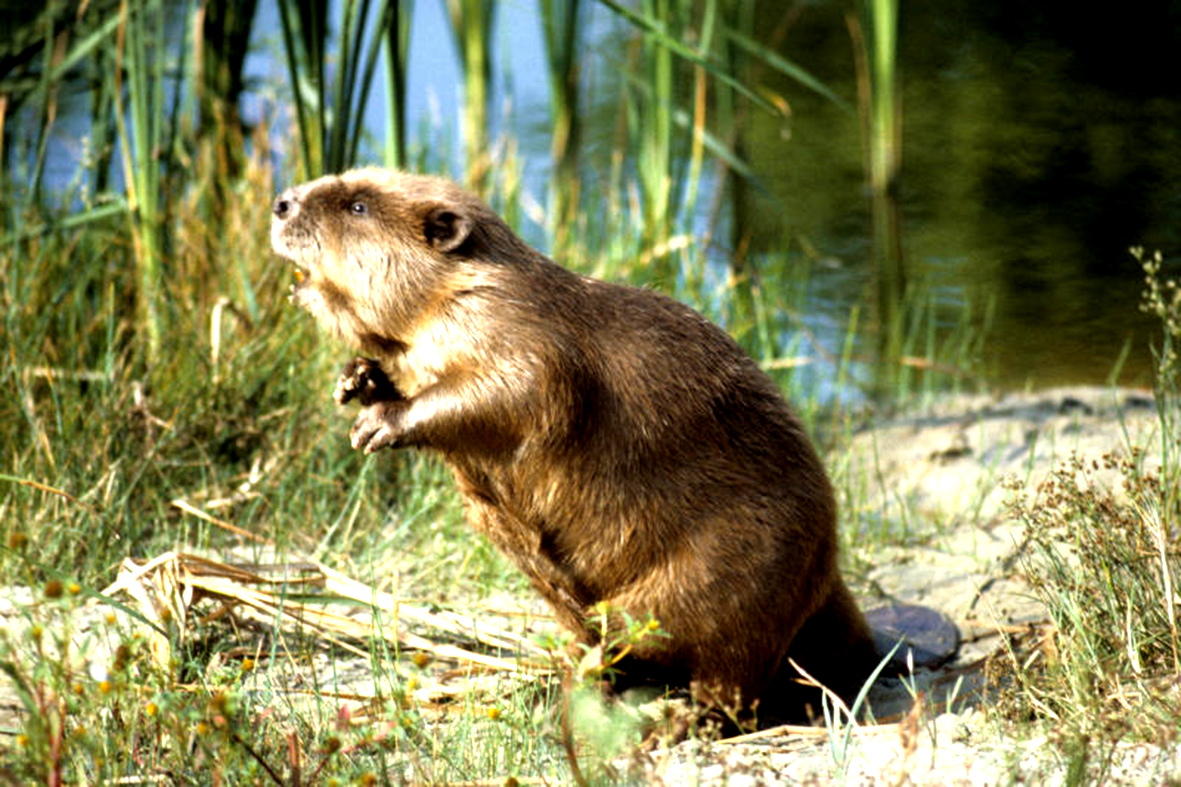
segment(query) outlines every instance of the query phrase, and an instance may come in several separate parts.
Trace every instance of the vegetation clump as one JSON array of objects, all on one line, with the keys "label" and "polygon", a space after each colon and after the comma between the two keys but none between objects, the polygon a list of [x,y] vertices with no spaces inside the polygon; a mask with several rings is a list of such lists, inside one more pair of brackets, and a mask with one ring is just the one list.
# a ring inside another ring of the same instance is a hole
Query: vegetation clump
[{"label": "vegetation clump", "polygon": [[[1181,371],[1176,348],[1181,342],[1181,295],[1174,280],[1160,281],[1161,255],[1132,250],[1146,277],[1142,309],[1160,318],[1162,326],[1155,390],[1160,429],[1159,462],[1150,463],[1140,447],[1090,460],[1075,455],[1029,495],[1018,494],[1012,511],[1025,527],[1024,573],[1049,614],[1050,624],[1032,648],[1020,653],[1010,652],[1002,683],[1008,708],[1019,718],[1041,718],[1053,724],[1053,733],[1070,757],[1071,773],[1086,774],[1088,762],[1102,770],[1109,767],[1114,744],[1127,739],[1163,743],[1174,741],[1181,728],[1181,636],[1177,627],[1178,583],[1181,573]],[[1118,478],[1114,487],[1104,480]]]}]

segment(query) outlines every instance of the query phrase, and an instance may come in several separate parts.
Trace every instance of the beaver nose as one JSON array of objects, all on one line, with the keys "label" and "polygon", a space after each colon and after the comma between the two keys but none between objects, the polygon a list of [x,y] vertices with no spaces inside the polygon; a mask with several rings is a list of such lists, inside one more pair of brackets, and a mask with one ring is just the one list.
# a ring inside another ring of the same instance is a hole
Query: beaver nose
[{"label": "beaver nose", "polygon": [[275,199],[272,208],[274,215],[279,219],[286,219],[294,216],[297,211],[298,203],[292,191],[288,190]]}]

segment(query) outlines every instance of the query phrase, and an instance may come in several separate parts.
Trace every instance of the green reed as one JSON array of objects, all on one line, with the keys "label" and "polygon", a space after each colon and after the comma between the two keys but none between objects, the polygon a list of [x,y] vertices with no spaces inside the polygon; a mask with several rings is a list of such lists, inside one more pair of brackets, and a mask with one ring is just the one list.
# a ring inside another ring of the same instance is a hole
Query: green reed
[{"label": "green reed", "polygon": [[[397,0],[384,0],[372,8],[369,0],[343,0],[338,20],[330,20],[328,0],[280,0],[279,5],[283,43],[299,135],[299,179],[306,179],[348,168],[357,162],[366,110],[379,60],[385,55],[387,75],[393,75],[386,90],[392,139],[387,145],[387,160],[405,153],[398,145],[402,130],[404,78],[398,81],[397,74],[404,74],[405,29],[410,18]],[[331,22],[338,26],[336,45],[330,49]]]},{"label": "green reed", "polygon": [[[147,1],[121,4],[117,48],[123,62],[116,61],[114,111],[118,128],[138,275],[138,312],[141,325],[146,334],[146,354],[151,362],[158,357],[162,343],[161,307],[164,258],[168,251],[168,239],[165,228],[167,202],[163,187],[168,173],[158,158],[160,150],[168,150],[175,136],[180,94],[177,90],[170,103],[165,93],[166,71],[170,61],[165,55],[166,10],[163,2]],[[180,67],[188,37],[183,35],[180,62],[171,63],[175,69]],[[124,111],[121,84],[125,74],[127,105]]]},{"label": "green reed", "polygon": [[383,53],[386,70],[385,92],[387,113],[385,143],[383,153],[383,163],[390,168],[405,168],[408,164],[406,141],[406,115],[405,111],[406,79],[411,20],[411,0],[392,0],[389,4],[393,11],[394,19],[387,29]]},{"label": "green reed", "polygon": [[578,164],[582,122],[579,115],[580,89],[579,28],[581,20],[579,0],[540,0],[546,51],[550,113],[552,126],[551,159],[553,172],[549,194],[552,254],[561,257],[569,245],[571,224],[576,220],[580,202],[581,182]]},{"label": "green reed", "polygon": [[465,167],[464,183],[482,196],[488,196],[491,161],[489,155],[488,120],[489,83],[492,63],[490,49],[493,13],[496,3],[491,0],[447,0],[447,8],[458,48],[464,91],[462,132],[464,141]]},{"label": "green reed", "polygon": [[859,88],[859,100],[872,221],[873,255],[876,289],[875,307],[879,329],[879,349],[881,380],[878,385],[880,396],[888,397],[896,384],[893,377],[903,353],[902,342],[907,319],[904,302],[907,286],[897,198],[901,171],[902,127],[901,95],[898,89],[897,60],[898,0],[865,0],[861,5],[860,17],[849,14],[848,23],[853,38]]},{"label": "green reed", "polygon": [[[199,146],[200,92],[183,88],[200,80],[206,90],[235,81],[205,77],[196,67],[199,6],[129,1],[97,7],[71,35],[60,61],[40,52],[52,80],[36,71],[28,99],[49,127],[52,81],[93,61],[111,68],[94,70],[91,140],[102,140],[107,125],[118,131],[82,162],[88,187],[74,191],[83,207],[75,213],[44,208],[43,217],[15,223],[10,207],[3,249],[8,376],[21,394],[9,402],[5,431],[14,477],[66,479],[62,489],[75,497],[99,488],[101,473],[64,438],[102,446],[100,463],[135,469],[136,483],[107,487],[121,507],[106,527],[122,527],[138,515],[149,521],[168,510],[168,493],[190,483],[160,469],[157,451],[179,451],[211,480],[242,469],[238,463],[275,437],[256,420],[287,406],[319,407],[312,381],[292,376],[314,367],[329,377],[325,356],[299,353],[298,342],[321,346],[308,328],[272,338],[267,331],[301,325],[284,307],[285,269],[272,262],[266,240],[267,206],[278,184],[326,166],[330,157],[355,154],[361,134],[357,118],[335,125],[345,106],[361,106],[382,50],[404,59],[407,3],[342,6],[340,19],[329,20],[326,4],[285,5],[283,53],[291,59],[297,124],[303,129],[285,170],[272,171],[266,126],[250,139],[251,155],[232,167],[220,156],[187,157]],[[736,97],[758,110],[744,62],[792,70],[751,43],[742,21],[728,4],[654,0],[638,15],[620,17],[638,32],[633,71],[625,81],[627,117],[613,160],[629,162],[593,199],[583,194],[578,220],[568,224],[575,265],[605,278],[657,283],[726,325],[812,413],[825,406],[814,382],[832,374],[850,381],[849,358],[863,361],[862,346],[835,329],[836,341],[852,354],[808,334],[800,317],[809,307],[811,266],[781,255],[758,255],[753,268],[727,280],[724,263],[697,239],[706,160],[746,177],[729,129],[705,112],[716,95]],[[918,297],[909,328],[901,329],[908,356],[941,358],[954,369],[975,347]],[[499,168],[490,197],[510,218],[519,210],[517,164],[509,156]],[[933,391],[957,379],[934,365],[903,368],[896,391]],[[84,415],[96,395],[100,411],[145,419],[140,442]],[[577,36],[578,5],[552,6],[551,49]],[[576,112],[579,89],[571,59],[554,58],[553,75],[569,87],[562,112]],[[122,192],[95,192],[102,160],[113,155],[123,171]],[[22,486],[19,497],[25,515],[39,522],[38,496]],[[219,193],[221,222],[190,207]],[[576,135],[567,137],[567,162],[577,172]],[[46,129],[42,127],[28,146],[36,163]],[[230,70],[242,59],[228,54],[215,58]],[[333,460],[329,479],[351,467]],[[104,544],[118,553],[136,542]],[[688,94],[675,88],[685,78],[694,89]],[[284,445],[304,445],[287,432]],[[35,162],[28,181],[41,178]],[[220,447],[201,453],[208,439]],[[102,384],[86,382],[97,370]],[[728,60],[724,47],[742,54]]]},{"label": "green reed", "polygon": [[1045,733],[1057,744],[1067,765],[1067,783],[1104,783],[1111,780],[1115,755],[1129,742],[1150,742],[1168,749],[1181,727],[1175,688],[1181,678],[1181,633],[1176,614],[1177,584],[1181,577],[1178,535],[1181,530],[1181,432],[1176,428],[1181,410],[1181,368],[1176,349],[1181,338],[1181,287],[1162,273],[1163,255],[1132,249],[1145,283],[1140,309],[1160,319],[1153,392],[1158,420],[1153,445],[1138,445],[1127,432],[1122,448],[1099,457],[1073,455],[1032,491],[1012,483],[1011,515],[1024,526],[1021,566],[1035,596],[1042,602],[1050,619],[1034,645],[1008,651],[996,659],[997,709],[1009,720]]}]

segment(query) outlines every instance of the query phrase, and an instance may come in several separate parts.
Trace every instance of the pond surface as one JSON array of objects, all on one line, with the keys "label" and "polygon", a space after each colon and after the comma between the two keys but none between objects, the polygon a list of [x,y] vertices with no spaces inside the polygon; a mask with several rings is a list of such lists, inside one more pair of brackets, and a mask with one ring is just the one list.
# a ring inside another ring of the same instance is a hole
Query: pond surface
[{"label": "pond surface", "polygon": [[[1106,381],[1126,341],[1132,351],[1120,381],[1138,385],[1149,383],[1151,322],[1137,312],[1143,276],[1127,251],[1132,245],[1162,250],[1176,275],[1181,239],[1181,93],[1174,54],[1181,48],[1181,3],[1138,3],[1134,13],[1082,14],[1053,4],[946,2],[902,5],[899,60],[903,90],[903,170],[899,198],[904,250],[910,271],[931,273],[952,298],[994,298],[996,310],[987,348],[994,382],[1006,387]],[[790,143],[779,143],[773,129],[755,134],[751,154],[785,205],[788,225],[847,266],[865,266],[867,234],[857,124],[827,103],[802,94],[796,102]],[[840,9],[826,5],[808,9],[786,33],[782,47],[845,95],[854,96],[849,38],[839,23]]]}]

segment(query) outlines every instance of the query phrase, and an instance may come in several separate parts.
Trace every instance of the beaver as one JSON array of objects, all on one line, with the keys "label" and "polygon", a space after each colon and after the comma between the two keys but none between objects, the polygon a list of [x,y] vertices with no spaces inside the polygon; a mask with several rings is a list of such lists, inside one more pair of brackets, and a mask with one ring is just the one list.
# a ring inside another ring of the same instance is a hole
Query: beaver
[{"label": "beaver", "polygon": [[859,689],[878,659],[864,618],[838,571],[837,514],[833,491],[818,454],[776,385],[726,332],[678,301],[649,290],[600,281],[567,270],[524,243],[486,203],[446,179],[370,168],[322,178],[283,191],[273,204],[272,245],[297,267],[291,298],[336,336],[366,354],[347,364],[334,393],[340,404],[357,398],[362,406],[350,432],[354,449],[413,448],[436,450],[453,472],[471,525],[491,540],[526,574],[564,626],[590,645],[613,633],[590,624],[604,607],[613,611],[608,628],[652,616],[668,636],[648,639],[618,664],[617,687],[643,683],[688,686],[698,700],[712,707],[760,708],[785,718],[799,699],[788,657],[846,699]]}]

